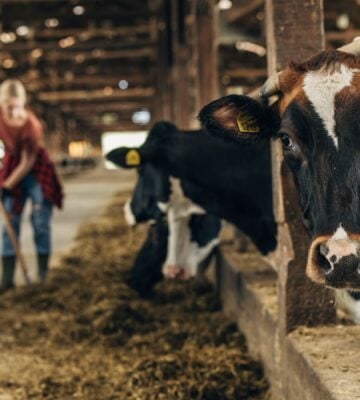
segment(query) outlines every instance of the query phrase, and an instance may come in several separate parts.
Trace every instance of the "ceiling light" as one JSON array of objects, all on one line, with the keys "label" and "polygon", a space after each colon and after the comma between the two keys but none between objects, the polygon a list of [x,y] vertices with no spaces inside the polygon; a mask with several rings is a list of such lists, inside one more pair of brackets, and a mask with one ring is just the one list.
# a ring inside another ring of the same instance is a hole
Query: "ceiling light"
[{"label": "ceiling light", "polygon": [[32,58],[36,59],[40,58],[43,54],[43,50],[39,48],[37,48],[33,50],[32,49],[31,54],[30,52]]},{"label": "ceiling light", "polygon": [[64,75],[64,79],[68,82],[72,81],[73,80],[75,76],[73,72],[71,71],[66,71]]},{"label": "ceiling light", "polygon": [[120,80],[118,84],[119,88],[123,90],[127,89],[129,85],[128,82],[129,81],[124,80]]},{"label": "ceiling light", "polygon": [[65,38],[60,40],[59,42],[59,46],[62,48],[66,48],[71,46],[75,44],[76,42],[75,38],[73,36],[69,36]]},{"label": "ceiling light", "polygon": [[236,49],[240,51],[246,51],[254,53],[261,57],[262,57],[266,55],[266,51],[265,47],[262,46],[254,43],[248,42],[237,41],[235,44]]},{"label": "ceiling light", "polygon": [[58,26],[59,24],[59,20],[56,18],[49,18],[45,20],[45,26],[48,28],[54,28]]},{"label": "ceiling light", "polygon": [[348,14],[341,14],[337,17],[336,21],[336,25],[338,29],[345,30],[349,27],[350,23],[350,20]]},{"label": "ceiling light", "polygon": [[232,1],[230,0],[220,0],[218,4],[218,5],[221,11],[222,10],[227,10],[231,8],[232,6]]},{"label": "ceiling light", "polygon": [[83,7],[84,6],[78,5],[73,8],[73,12],[74,14],[80,16],[78,15],[83,15],[85,12],[85,8]]},{"label": "ceiling light", "polygon": [[133,113],[132,118],[132,122],[136,124],[143,125],[145,125],[149,123],[151,118],[151,115],[149,110],[147,109],[141,109],[143,110],[136,111]]},{"label": "ceiling light", "polygon": [[113,88],[109,86],[106,86],[103,90],[104,94],[107,96],[109,96],[113,94]]},{"label": "ceiling light", "polygon": [[2,63],[2,66],[7,69],[13,68],[15,65],[15,61],[13,59],[7,58],[8,59],[4,59]]},{"label": "ceiling light", "polygon": [[75,62],[78,64],[80,64],[84,62],[86,58],[84,54],[80,53],[78,54],[76,54],[75,57]]},{"label": "ceiling light", "polygon": [[17,35],[20,36],[27,36],[29,33],[29,27],[25,25],[21,25],[23,26],[19,26],[16,30]]},{"label": "ceiling light", "polygon": [[110,125],[116,123],[118,119],[118,115],[115,113],[106,113],[101,116],[101,118],[102,122],[106,125]]},{"label": "ceiling light", "polygon": [[5,44],[11,43],[15,41],[16,39],[16,34],[13,32],[3,32],[2,34],[1,32],[0,38],[1,42],[3,42]]}]

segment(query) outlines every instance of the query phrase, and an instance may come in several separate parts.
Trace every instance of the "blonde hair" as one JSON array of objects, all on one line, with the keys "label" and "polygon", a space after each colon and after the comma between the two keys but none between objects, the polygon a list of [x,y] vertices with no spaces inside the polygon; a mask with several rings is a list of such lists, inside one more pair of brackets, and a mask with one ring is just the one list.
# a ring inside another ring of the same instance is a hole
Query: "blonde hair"
[{"label": "blonde hair", "polygon": [[17,98],[23,100],[24,104],[26,103],[26,91],[24,86],[20,80],[14,79],[10,79],[3,81],[0,85],[0,104],[2,105],[7,104],[10,99],[13,98]]}]

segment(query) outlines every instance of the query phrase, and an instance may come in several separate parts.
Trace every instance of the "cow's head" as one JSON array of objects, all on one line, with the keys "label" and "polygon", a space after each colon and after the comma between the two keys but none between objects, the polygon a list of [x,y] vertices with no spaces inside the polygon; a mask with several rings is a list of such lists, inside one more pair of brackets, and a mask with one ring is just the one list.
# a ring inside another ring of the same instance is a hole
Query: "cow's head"
[{"label": "cow's head", "polygon": [[[360,91],[360,60],[358,56],[339,51],[326,51],[319,54],[304,63],[291,63],[281,72],[267,81],[261,91],[262,96],[267,97],[274,94],[280,96],[278,101],[272,109],[244,96],[229,96],[212,103],[204,108],[200,114],[200,119],[208,131],[237,140],[244,141],[259,137],[267,138],[271,136],[278,137],[282,140],[284,157],[293,175],[299,194],[304,222],[312,238],[311,246],[308,253],[307,270],[308,276],[315,281],[336,288],[360,289]],[[265,136],[261,127],[267,127]]]},{"label": "cow's head", "polygon": [[206,259],[219,242],[218,236],[221,226],[218,218],[205,214],[204,210],[199,207],[186,198],[182,190],[180,181],[171,177],[158,155],[164,136],[170,135],[172,131],[177,129],[173,124],[165,122],[158,122],[151,130],[145,143],[138,148],[121,147],[113,150],[106,156],[108,160],[123,168],[130,168],[137,169],[138,177],[135,189],[131,198],[126,203],[124,208],[125,218],[129,225],[135,225],[139,223],[166,218],[169,228],[169,233],[166,258],[163,268],[164,275],[169,278],[188,278],[196,274],[199,264]]},{"label": "cow's head", "polygon": [[136,169],[138,174],[137,183],[131,198],[126,203],[124,207],[124,212],[127,223],[131,226],[152,220],[158,220],[164,217],[165,210],[164,205],[168,203],[170,194],[170,189],[169,174],[165,172],[164,168],[159,167],[153,160],[156,159],[157,151],[159,147],[158,143],[162,140],[163,136],[172,130],[177,128],[172,124],[167,122],[159,122],[153,126],[144,144],[138,148],[120,147],[109,152],[105,157],[110,161],[122,168],[129,169]]}]

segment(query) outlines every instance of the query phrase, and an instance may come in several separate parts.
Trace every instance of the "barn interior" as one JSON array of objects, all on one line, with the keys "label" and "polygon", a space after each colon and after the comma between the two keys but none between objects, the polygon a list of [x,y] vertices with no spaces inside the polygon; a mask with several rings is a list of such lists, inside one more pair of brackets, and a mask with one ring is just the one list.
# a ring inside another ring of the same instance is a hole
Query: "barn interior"
[{"label": "barn interior", "polygon": [[[154,334],[141,341],[135,334],[122,331],[156,329],[148,320],[158,317],[157,304],[147,305],[125,291],[121,292],[120,307],[117,302],[122,286],[112,275],[113,255],[129,265],[147,233],[142,227],[135,238],[120,224],[111,225],[111,212],[121,213],[121,207],[134,186],[135,173],[104,170],[103,153],[118,145],[140,145],[155,122],[167,119],[183,130],[199,129],[198,113],[202,106],[225,94],[256,94],[268,75],[284,66],[284,60],[300,60],[314,48],[337,49],[360,36],[360,0],[0,0],[0,82],[10,78],[21,79],[27,90],[29,107],[39,118],[44,128],[45,146],[57,166],[68,193],[68,214],[55,215],[55,238],[60,244],[54,267],[54,278],[45,290],[35,285],[13,293],[6,293],[0,303],[4,310],[2,325],[12,327],[0,332],[0,346],[4,351],[4,362],[0,364],[0,400],[23,399],[229,399],[317,399],[352,400],[358,398],[359,366],[354,364],[358,356],[360,329],[342,315],[335,320],[333,296],[304,281],[303,273],[307,242],[306,235],[297,215],[295,190],[289,176],[280,172],[281,154],[274,148],[275,197],[283,250],[263,261],[258,255],[238,254],[232,227],[228,226],[223,238],[226,261],[220,260],[222,275],[218,284],[225,312],[245,334],[251,356],[263,363],[241,368],[249,356],[235,353],[237,348],[245,348],[244,337],[217,314],[214,320],[207,313],[215,301],[207,292],[205,300],[186,300],[173,330],[181,331],[177,336],[169,331],[167,340]],[[191,323],[180,329],[191,306],[205,313],[197,319],[200,329],[206,330],[207,318],[215,332],[209,341],[222,343],[207,354],[210,362],[202,367],[209,370],[199,377],[196,367],[204,361],[194,356],[201,339],[194,339],[186,353],[176,353],[186,329],[191,330]],[[170,283],[155,300],[170,302],[163,315],[171,314],[172,301],[183,296],[177,284]],[[131,365],[142,349],[157,340],[170,348],[171,355],[154,352]],[[104,265],[105,277],[117,281],[106,300],[106,284],[95,286],[91,279],[106,279],[97,275],[98,265]],[[95,301],[84,289],[69,289],[75,279],[98,293],[96,302],[103,301],[95,311]],[[79,232],[77,245],[70,250],[80,225],[90,220],[93,215],[99,219]],[[137,320],[132,328],[115,327],[119,318]],[[92,319],[97,324],[93,331],[102,332],[100,341],[87,329],[86,322]],[[25,227],[24,252],[30,254],[31,231]],[[126,342],[129,351],[124,355],[109,354]],[[88,277],[75,269],[87,262],[92,272]],[[81,379],[81,371],[97,363],[96,371]],[[45,358],[54,342],[60,351]],[[79,295],[80,299],[67,309],[66,301]],[[87,298],[94,300],[92,311],[84,306]],[[181,381],[177,372],[191,365]],[[239,384],[237,376],[248,381],[248,389]],[[305,290],[303,305],[299,306],[299,291]],[[144,312],[146,323],[130,307]],[[287,189],[289,202],[278,200]],[[27,339],[40,348],[29,350]],[[198,388],[202,378],[211,386]],[[211,375],[210,369],[219,368],[219,375]],[[115,195],[115,202],[100,216]],[[64,326],[55,331],[58,318]],[[219,354],[228,344],[230,353]],[[122,233],[117,245],[115,232]],[[114,372],[102,376],[101,369]],[[76,316],[76,306],[84,313]],[[102,359],[100,348],[104,350],[106,360]],[[40,368],[31,370],[38,360]],[[210,385],[212,379],[223,383]],[[57,267],[61,262],[67,272]],[[90,346],[96,342],[97,353]],[[70,317],[77,323],[70,326]]]},{"label": "barn interior", "polygon": [[[222,1],[209,4],[195,1],[125,1],[2,0],[1,5],[1,80],[16,76],[26,84],[30,95],[30,104],[46,125],[46,140],[54,153],[67,152],[70,141],[86,141],[98,150],[102,131],[147,130],[156,120],[169,119],[184,129],[198,126],[196,116],[201,105],[221,94],[250,92],[260,86],[267,76],[266,35],[264,1]],[[326,48],[336,48],[350,41],[359,34],[360,15],[358,2],[354,0],[336,1],[324,0],[324,21]],[[199,82],[203,76],[206,83]],[[302,29],[298,25],[292,29]]]}]

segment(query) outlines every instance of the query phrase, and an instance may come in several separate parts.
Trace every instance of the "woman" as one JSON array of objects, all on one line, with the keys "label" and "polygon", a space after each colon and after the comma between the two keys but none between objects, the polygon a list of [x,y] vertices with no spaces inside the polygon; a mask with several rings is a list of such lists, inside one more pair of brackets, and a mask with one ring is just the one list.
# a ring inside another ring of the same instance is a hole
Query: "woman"
[{"label": "woman", "polygon": [[[5,153],[2,169],[0,173],[1,200],[10,216],[12,224],[18,238],[19,236],[21,219],[25,204],[28,199],[32,202],[31,222],[34,233],[34,238],[38,259],[38,275],[41,282],[45,280],[47,274],[50,252],[51,252],[50,223],[53,204],[61,208],[63,195],[61,185],[58,179],[53,165],[41,142],[42,136],[42,129],[39,121],[33,113],[25,107],[26,101],[26,92],[22,83],[17,80],[6,80],[0,86],[0,138],[5,146]],[[6,291],[14,286],[14,274],[16,261],[15,252],[5,229],[3,233],[3,242],[2,265],[3,269],[1,289]]]}]

